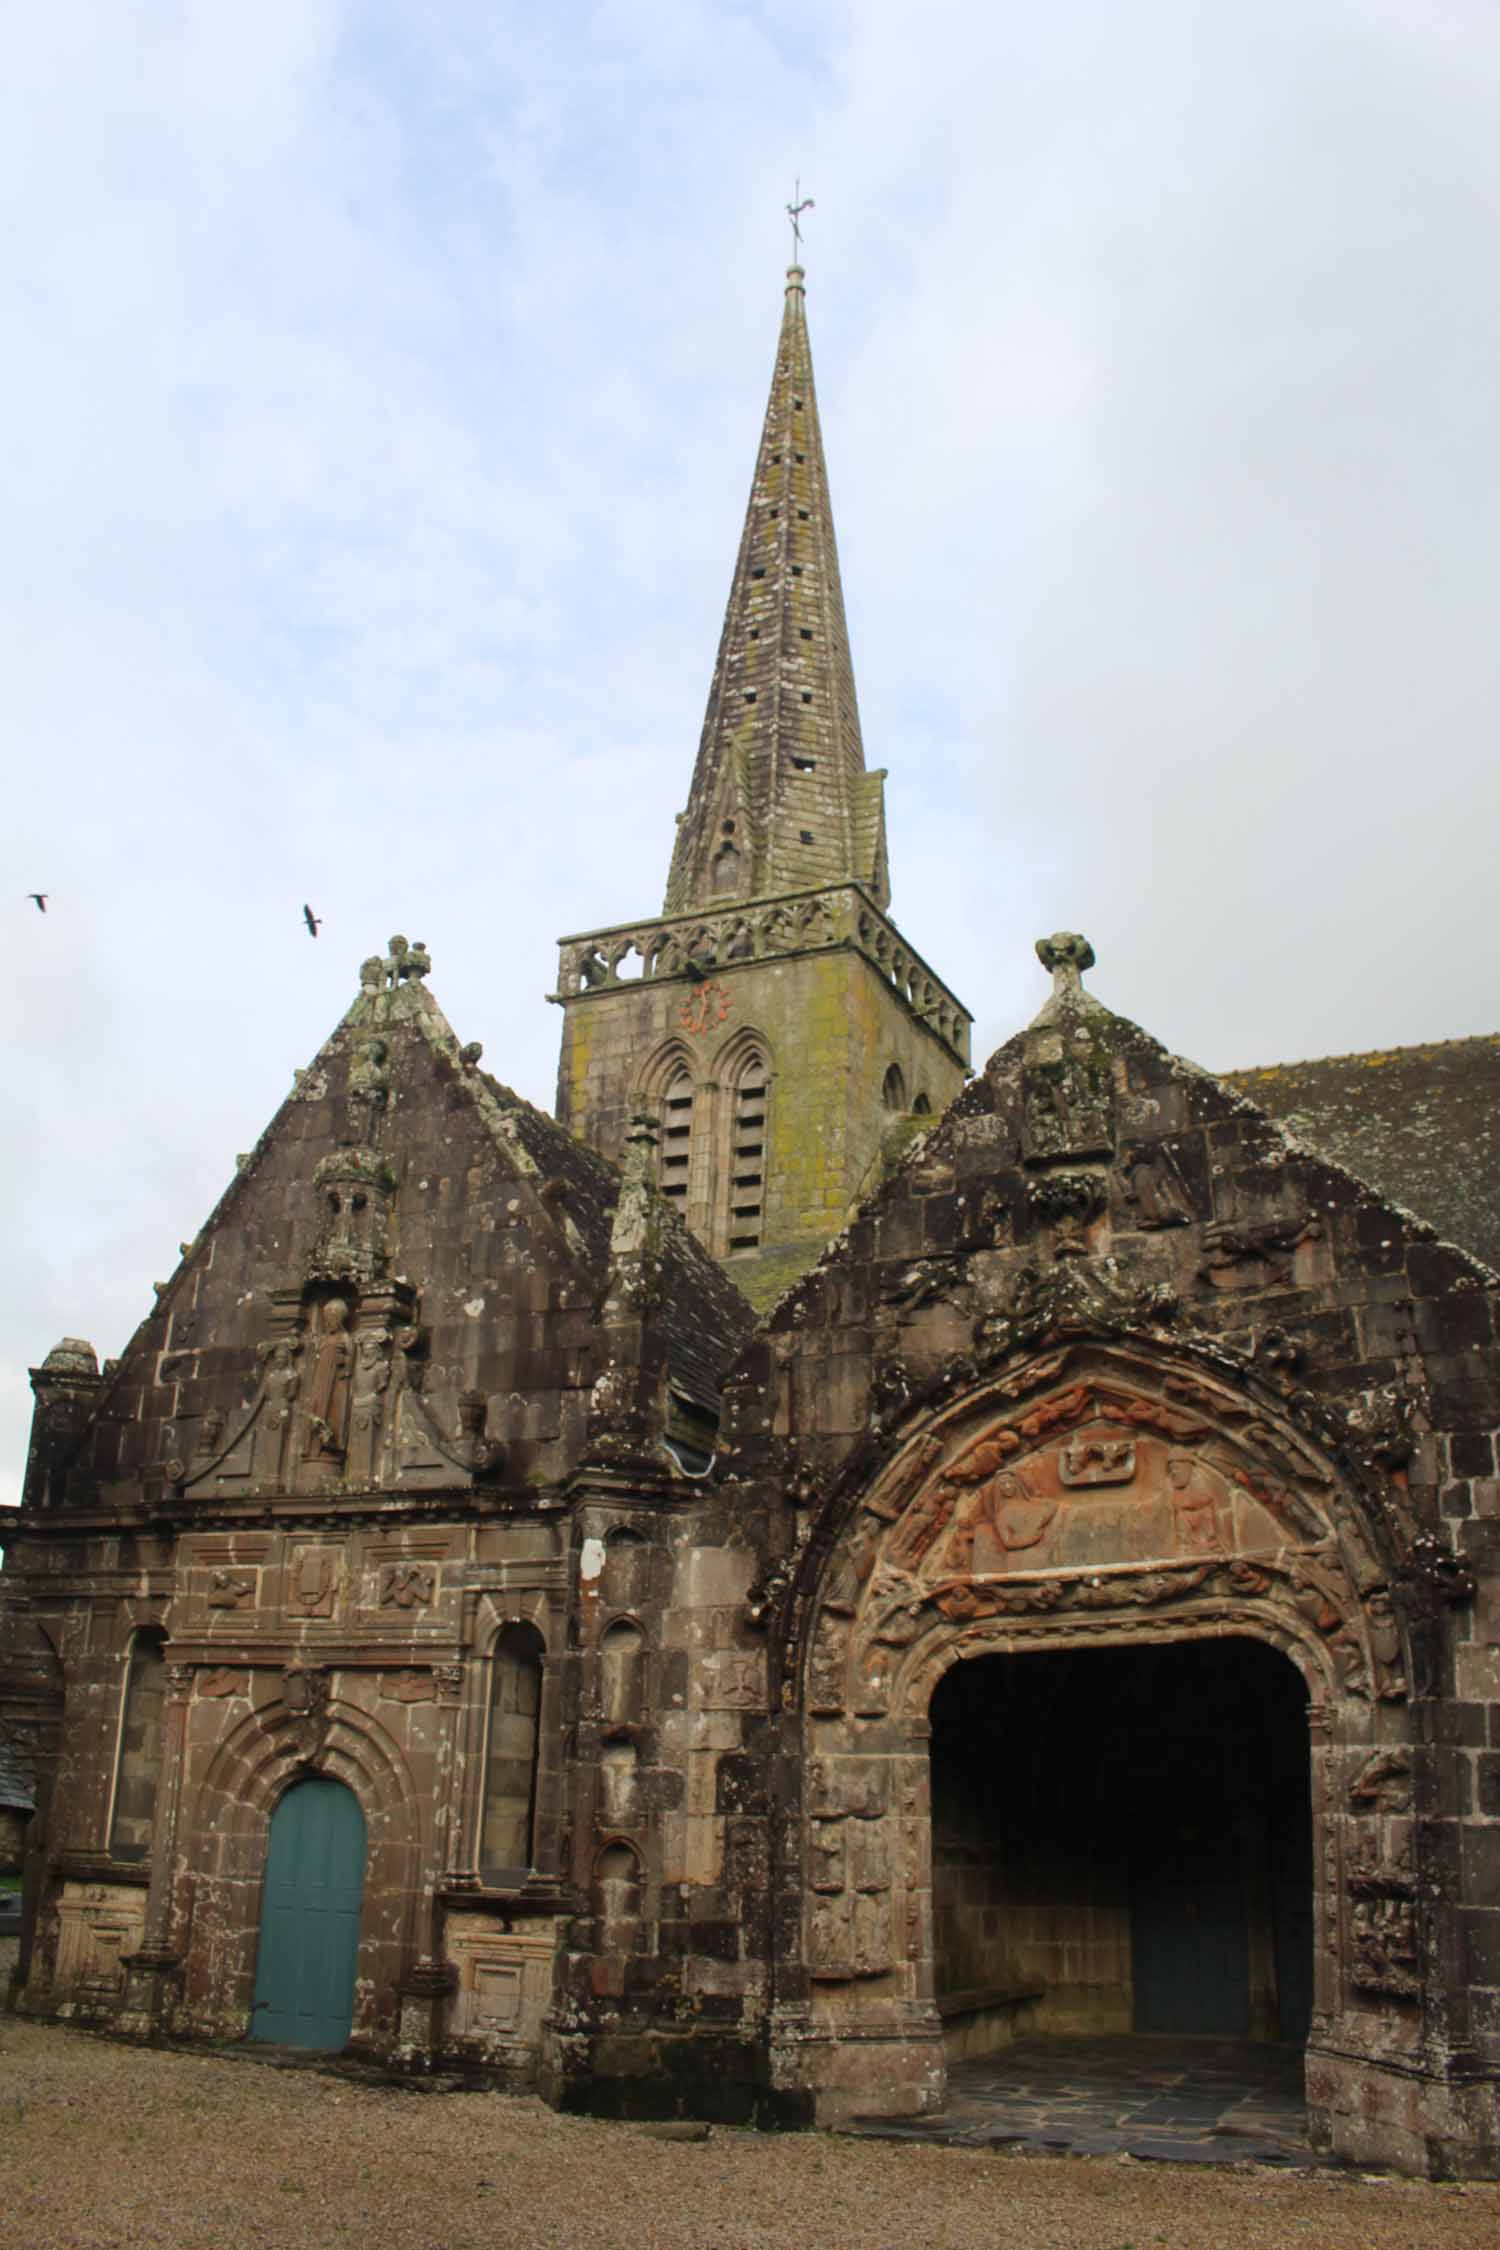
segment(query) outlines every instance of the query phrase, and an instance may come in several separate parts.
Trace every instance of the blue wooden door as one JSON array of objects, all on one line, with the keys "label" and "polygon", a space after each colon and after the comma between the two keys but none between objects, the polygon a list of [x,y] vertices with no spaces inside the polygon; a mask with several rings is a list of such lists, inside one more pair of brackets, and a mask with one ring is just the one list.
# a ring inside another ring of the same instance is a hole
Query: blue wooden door
[{"label": "blue wooden door", "polygon": [[280,1800],[271,1820],[263,1893],[259,1955],[251,2033],[255,2039],[308,2048],[338,2050],[346,2044],[351,2029],[366,1847],[366,1825],[359,1803],[348,1787],[330,1779],[311,1779],[292,1786]]}]

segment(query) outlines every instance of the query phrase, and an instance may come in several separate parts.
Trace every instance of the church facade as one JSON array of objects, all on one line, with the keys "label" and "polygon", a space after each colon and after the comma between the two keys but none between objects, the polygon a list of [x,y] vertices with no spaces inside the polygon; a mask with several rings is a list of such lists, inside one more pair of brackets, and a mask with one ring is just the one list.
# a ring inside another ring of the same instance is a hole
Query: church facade
[{"label": "church facade", "polygon": [[24,1500],[0,1584],[2,1724],[34,1794],[15,2007],[136,2036],[353,2049],[411,2070],[474,2069],[591,2111],[799,2123],[938,2107],[949,2061],[1027,2033],[1196,2032],[1300,2044],[1314,2137],[1350,2160],[1450,2175],[1500,2172],[1500,1285],[1476,1238],[1457,1241],[1094,998],[1087,942],[1063,932],[1037,947],[1053,986],[1035,1018],[966,1082],[968,1016],[891,921],[879,776],[865,771],[796,268],[707,720],[662,913],[563,942],[558,1119],[543,1116],[488,1073],[438,1009],[425,948],[392,939],[116,1363],[69,1339],[40,1364]]}]

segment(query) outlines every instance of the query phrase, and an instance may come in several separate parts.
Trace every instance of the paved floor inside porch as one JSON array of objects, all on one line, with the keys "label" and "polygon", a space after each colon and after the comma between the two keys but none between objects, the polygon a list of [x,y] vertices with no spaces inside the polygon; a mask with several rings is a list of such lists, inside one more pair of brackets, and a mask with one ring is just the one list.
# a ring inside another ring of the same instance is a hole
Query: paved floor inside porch
[{"label": "paved floor inside porch", "polygon": [[1085,2155],[1124,2153],[1143,2160],[1213,2164],[1309,2165],[1323,2162],[1306,2140],[1302,2049],[1215,2039],[1140,2037],[1106,2039],[1023,2039],[991,2056],[950,2065],[946,2107],[923,2119],[856,2119],[846,2130],[865,2137]]}]

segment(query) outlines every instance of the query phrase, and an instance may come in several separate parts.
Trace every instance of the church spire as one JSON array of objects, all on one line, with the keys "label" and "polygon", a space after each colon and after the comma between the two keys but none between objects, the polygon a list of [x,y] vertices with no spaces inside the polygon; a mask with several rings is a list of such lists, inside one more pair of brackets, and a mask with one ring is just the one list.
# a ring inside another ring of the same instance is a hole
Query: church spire
[{"label": "church spire", "polygon": [[790,267],[775,370],[687,808],[681,817],[663,911],[670,913],[855,880],[884,908],[889,898],[881,771],[866,773],[806,323],[803,268]]}]

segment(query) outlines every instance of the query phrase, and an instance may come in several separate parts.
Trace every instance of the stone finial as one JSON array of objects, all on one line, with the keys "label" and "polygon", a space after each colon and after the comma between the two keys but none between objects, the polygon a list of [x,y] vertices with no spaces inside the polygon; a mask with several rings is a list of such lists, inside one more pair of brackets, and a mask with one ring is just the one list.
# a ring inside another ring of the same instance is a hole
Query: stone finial
[{"label": "stone finial", "polygon": [[69,1377],[98,1378],[99,1365],[95,1348],[85,1339],[65,1337],[46,1355],[40,1372],[65,1379]]},{"label": "stone finial", "polygon": [[483,1056],[483,1042],[473,1041],[464,1044],[460,1049],[460,1061],[466,1068],[477,1068]]},{"label": "stone finial", "polygon": [[432,964],[430,955],[422,940],[409,942],[404,935],[396,934],[389,939],[387,956],[380,964],[380,974],[389,988],[393,990],[408,980],[420,981],[430,973]]},{"label": "stone finial", "polygon": [[657,1117],[646,1109],[631,1113],[626,1135],[626,1153],[622,1168],[626,1178],[644,1178],[654,1182],[659,1127]]},{"label": "stone finial", "polygon": [[1095,965],[1095,954],[1088,940],[1078,933],[1060,932],[1036,941],[1035,950],[1038,958],[1054,978],[1054,997],[1060,999],[1081,989],[1081,975]]}]

